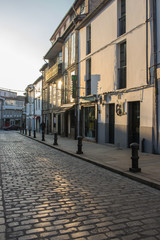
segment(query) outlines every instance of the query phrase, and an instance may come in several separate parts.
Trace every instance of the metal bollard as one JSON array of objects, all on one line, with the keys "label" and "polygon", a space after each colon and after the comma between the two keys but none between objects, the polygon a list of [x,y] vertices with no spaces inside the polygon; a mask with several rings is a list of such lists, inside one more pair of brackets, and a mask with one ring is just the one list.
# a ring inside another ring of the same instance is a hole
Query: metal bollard
[{"label": "metal bollard", "polygon": [[36,138],[36,130],[33,131],[34,135],[34,138]]},{"label": "metal bollard", "polygon": [[53,145],[58,145],[57,141],[58,137],[57,138],[57,133],[54,133],[54,141]]},{"label": "metal bollard", "polygon": [[27,129],[25,129],[25,135],[27,135]]},{"label": "metal bollard", "polygon": [[45,141],[45,134],[43,129],[42,132],[42,141]]},{"label": "metal bollard", "polygon": [[23,133],[24,135],[24,131],[25,131],[23,127]]},{"label": "metal bollard", "polygon": [[31,130],[29,130],[29,136],[31,136]]},{"label": "metal bollard", "polygon": [[78,149],[79,150],[75,153],[79,154],[83,154],[82,149],[82,136],[79,136],[77,137],[78,141],[78,145],[77,143]]},{"label": "metal bollard", "polygon": [[136,172],[141,172],[141,168],[138,167],[138,161],[139,157],[138,154],[139,144],[135,143],[131,143],[133,144],[130,144],[130,146],[132,149],[132,158],[131,156],[132,162],[132,168],[129,169],[130,171],[135,173]]}]

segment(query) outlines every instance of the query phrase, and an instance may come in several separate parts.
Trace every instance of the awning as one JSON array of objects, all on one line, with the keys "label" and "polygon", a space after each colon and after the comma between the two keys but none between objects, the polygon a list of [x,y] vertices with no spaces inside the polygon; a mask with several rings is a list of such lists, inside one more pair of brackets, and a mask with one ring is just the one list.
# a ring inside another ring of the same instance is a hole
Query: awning
[{"label": "awning", "polygon": [[80,105],[82,103],[95,102],[97,99],[97,97],[93,95],[90,96],[80,97]]},{"label": "awning", "polygon": [[48,59],[49,60],[55,58],[58,54],[58,53],[62,51],[62,47],[64,40],[62,38],[58,38],[57,40],[52,46],[49,50],[44,57],[44,59]]},{"label": "awning", "polygon": [[75,105],[75,103],[73,104],[66,104],[62,105],[59,109],[55,110],[55,112],[56,114],[63,113],[67,111],[72,109]]}]

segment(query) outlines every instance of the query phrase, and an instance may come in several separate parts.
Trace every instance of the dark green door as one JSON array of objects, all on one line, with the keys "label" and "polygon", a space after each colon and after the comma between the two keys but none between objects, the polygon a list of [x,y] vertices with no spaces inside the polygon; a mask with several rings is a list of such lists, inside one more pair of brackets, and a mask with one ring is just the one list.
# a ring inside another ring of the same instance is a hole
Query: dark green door
[{"label": "dark green door", "polygon": [[130,146],[131,143],[135,142],[139,144],[139,136],[140,120],[140,102],[130,102],[129,105],[129,117],[128,121],[129,119],[128,126],[128,145]]},{"label": "dark green door", "polygon": [[115,127],[115,104],[109,104],[109,143],[114,144],[114,135],[115,129],[114,131]]},{"label": "dark green door", "polygon": [[59,113],[58,118],[58,135],[62,134],[61,133],[61,115]]}]

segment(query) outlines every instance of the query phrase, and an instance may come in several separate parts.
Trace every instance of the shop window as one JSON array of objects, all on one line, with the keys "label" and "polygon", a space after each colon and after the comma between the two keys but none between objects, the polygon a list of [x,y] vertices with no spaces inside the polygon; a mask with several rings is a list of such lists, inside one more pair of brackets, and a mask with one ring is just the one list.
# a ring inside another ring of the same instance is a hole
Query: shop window
[{"label": "shop window", "polygon": [[70,118],[71,124],[71,128],[74,128],[75,126],[75,111],[73,109],[70,113]]},{"label": "shop window", "polygon": [[87,55],[91,53],[91,25],[88,25],[86,29],[86,53]]},{"label": "shop window", "polygon": [[85,110],[85,137],[94,138],[95,138],[95,107],[86,107]]}]

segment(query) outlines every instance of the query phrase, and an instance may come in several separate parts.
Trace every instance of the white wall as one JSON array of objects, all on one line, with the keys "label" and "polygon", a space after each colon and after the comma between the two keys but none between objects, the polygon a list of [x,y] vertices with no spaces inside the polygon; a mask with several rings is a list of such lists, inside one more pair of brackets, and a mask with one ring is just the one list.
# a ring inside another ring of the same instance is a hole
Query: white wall
[{"label": "white wall", "polygon": [[[115,112],[115,144],[127,147],[128,135],[128,102],[139,101],[140,103],[140,142],[143,137],[147,139],[147,147],[151,150],[152,133],[153,99],[153,88],[145,88],[141,90],[139,87],[146,85],[146,8],[146,0],[126,0],[126,33],[121,36],[118,36],[118,0],[113,0],[96,16],[88,23],[91,24],[91,54],[86,56],[86,27],[85,27],[79,31],[79,38],[80,50],[79,59],[79,77],[81,86],[80,95],[85,96],[86,63],[87,58],[91,58],[91,80],[92,94],[102,94],[108,92],[115,92],[115,94],[111,95],[107,103],[106,104],[114,103],[115,105],[120,102],[125,103],[125,114],[119,117]],[[117,88],[118,79],[117,79],[119,63],[119,45],[124,41],[126,41],[127,58],[127,84],[126,89],[137,88],[135,91],[122,92],[120,101],[116,92]],[[107,109],[104,105],[99,105],[100,111],[98,122],[99,126],[104,128],[104,125],[108,123],[107,113]],[[151,42],[149,38],[149,43],[148,47],[149,51],[149,61],[151,58]],[[123,138],[120,140],[120,133],[123,133]],[[100,141],[104,142],[104,136],[102,141],[99,136]],[[160,0],[158,0],[159,5]]]},{"label": "white wall", "polygon": [[[107,91],[114,91],[117,87],[117,79],[118,57],[117,48],[120,43],[126,40],[127,46],[127,88],[129,88],[146,84],[146,59],[145,52],[146,54],[145,23],[145,0],[140,1],[136,0],[136,4],[131,0],[126,1],[127,16],[126,15],[127,29],[131,32],[127,33],[123,36],[117,37],[117,1],[113,1],[105,7],[105,9],[91,21],[91,54],[86,57],[86,28],[80,29],[80,53],[79,57],[80,63],[80,71],[81,87],[85,87],[84,79],[85,81],[86,67],[86,59],[91,56],[92,87],[93,89],[92,94],[94,94],[97,88],[95,80],[95,75],[100,80],[98,83],[98,94]],[[137,25],[137,29],[130,31],[134,29]],[[81,91],[82,94],[85,91]]]}]

